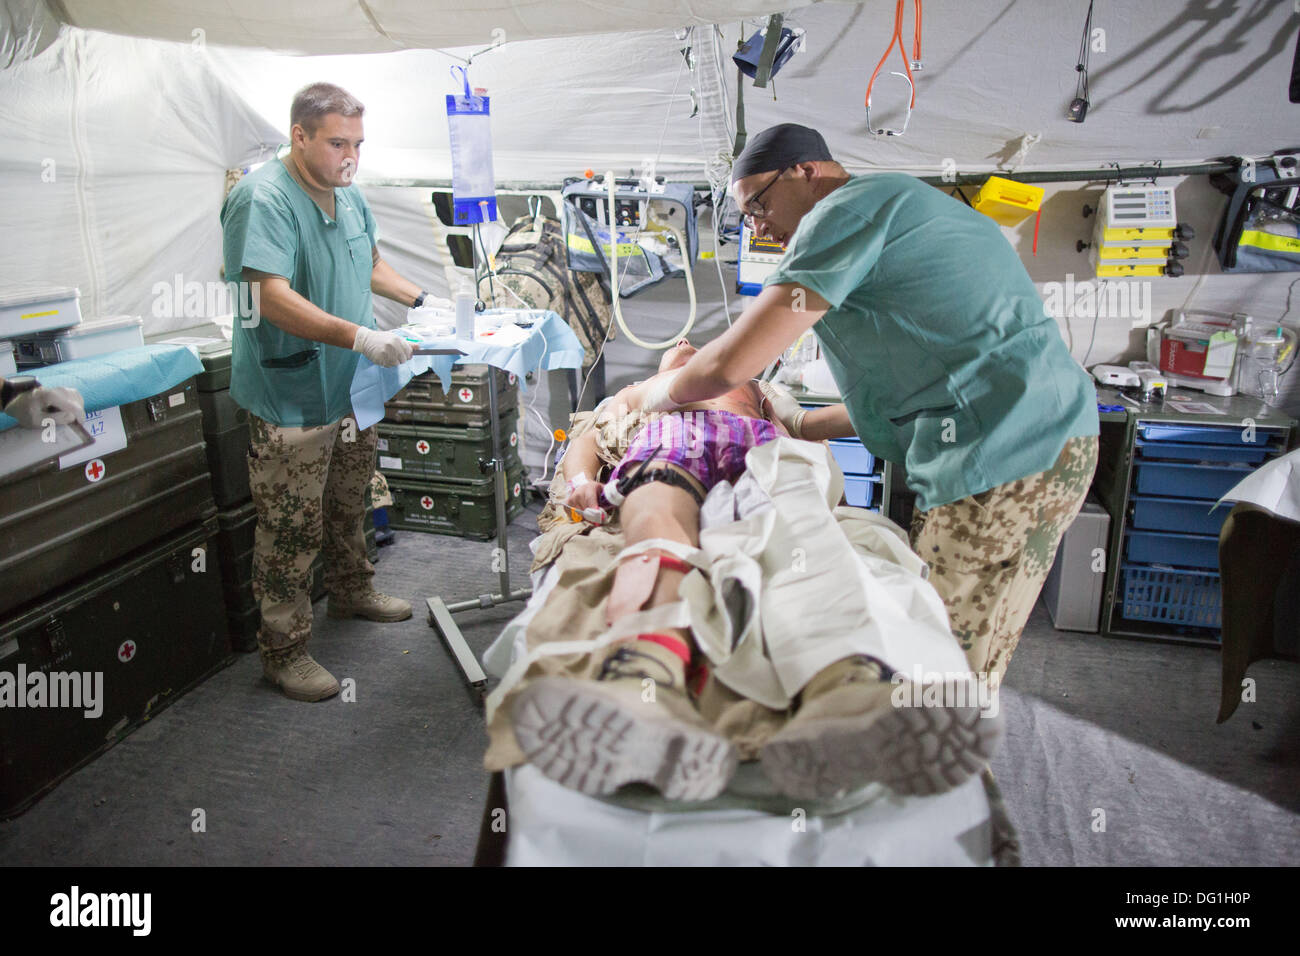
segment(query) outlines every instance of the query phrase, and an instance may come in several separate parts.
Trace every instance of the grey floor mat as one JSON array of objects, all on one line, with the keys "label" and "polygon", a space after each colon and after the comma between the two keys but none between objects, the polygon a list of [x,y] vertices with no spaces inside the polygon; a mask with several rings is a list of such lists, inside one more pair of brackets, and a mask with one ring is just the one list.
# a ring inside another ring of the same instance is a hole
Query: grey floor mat
[{"label": "grey floor mat", "polygon": [[[472,861],[488,779],[482,768],[482,716],[425,616],[422,599],[435,593],[456,601],[493,589],[492,544],[400,531],[398,542],[381,550],[376,584],[417,604],[412,620],[388,625],[326,619],[324,601],[317,603],[313,652],[337,677],[355,680],[356,702],[292,703],[262,681],[256,655],[244,655],[59,786],[23,816],[0,825],[0,859],[9,864],[120,865],[182,864],[467,865]],[[1000,701],[1008,716],[1008,737],[993,766],[1028,865],[1284,864],[1300,859],[1300,664],[1267,661],[1252,666],[1259,702],[1243,705],[1228,723],[1217,727],[1219,655],[1203,648],[1110,639],[1054,631],[1040,604],[1015,655]],[[521,604],[456,616],[470,646],[480,653]],[[517,587],[524,583],[537,506],[511,526],[511,558]],[[195,811],[202,809],[207,832],[192,832]]]}]

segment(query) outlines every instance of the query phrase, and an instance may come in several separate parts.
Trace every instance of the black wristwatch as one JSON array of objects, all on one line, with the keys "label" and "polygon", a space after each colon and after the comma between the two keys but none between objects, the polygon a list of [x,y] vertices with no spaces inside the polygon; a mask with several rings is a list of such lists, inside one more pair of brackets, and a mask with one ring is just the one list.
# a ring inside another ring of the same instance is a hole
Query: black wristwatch
[{"label": "black wristwatch", "polygon": [[420,308],[425,299],[429,294],[425,291],[421,290],[419,294],[415,299],[412,308]]},{"label": "black wristwatch", "polygon": [[5,379],[0,386],[0,409],[6,407],[19,395],[39,388],[41,383],[35,378],[26,374]]}]

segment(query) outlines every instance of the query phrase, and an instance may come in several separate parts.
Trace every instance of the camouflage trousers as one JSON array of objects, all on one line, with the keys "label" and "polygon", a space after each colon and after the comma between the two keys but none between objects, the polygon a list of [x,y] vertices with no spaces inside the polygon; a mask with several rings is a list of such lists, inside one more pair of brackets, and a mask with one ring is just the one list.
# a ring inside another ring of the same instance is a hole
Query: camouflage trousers
[{"label": "camouflage trousers", "polygon": [[1098,440],[1096,436],[1069,438],[1052,468],[914,515],[910,531],[913,550],[931,566],[930,580],[948,608],[952,630],[966,654],[971,670],[1002,678],[1054,560],[1060,539],[1082,507],[1097,464]]},{"label": "camouflage trousers", "polygon": [[250,414],[250,443],[248,458],[251,491],[257,514],[253,560],[252,587],[261,609],[260,647],[263,653],[283,651],[310,638],[312,619],[311,588],[313,562],[323,549],[326,587],[331,594],[347,598],[369,592],[374,571],[366,556],[363,529],[366,493],[374,473],[377,442],[375,429],[358,430],[350,417],[322,427],[279,427]]}]

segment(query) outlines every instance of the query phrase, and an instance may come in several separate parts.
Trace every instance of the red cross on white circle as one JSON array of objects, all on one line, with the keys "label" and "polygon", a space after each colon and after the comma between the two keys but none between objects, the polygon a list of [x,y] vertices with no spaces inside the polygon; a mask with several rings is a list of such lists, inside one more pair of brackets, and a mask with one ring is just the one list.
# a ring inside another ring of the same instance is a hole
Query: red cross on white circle
[{"label": "red cross on white circle", "polygon": [[518,442],[518,433],[511,433],[510,437],[509,442],[512,447],[516,446]]},{"label": "red cross on white circle", "polygon": [[462,387],[458,393],[458,398],[463,402],[467,403],[471,401],[473,397],[473,393],[471,389],[467,387]]},{"label": "red cross on white circle", "polygon": [[105,472],[105,466],[101,459],[96,458],[86,463],[84,471],[88,481],[95,482],[101,480]]},{"label": "red cross on white circle", "polygon": [[521,491],[521,487],[520,483],[516,482],[513,487],[513,496],[518,497]]},{"label": "red cross on white circle", "polygon": [[433,508],[434,502],[432,498],[426,495],[420,499],[421,506],[426,510],[430,510]]},{"label": "red cross on white circle", "polygon": [[427,441],[422,439],[417,442],[416,449],[421,455],[428,454],[430,447]]},{"label": "red cross on white circle", "polygon": [[137,648],[133,641],[127,640],[120,645],[117,652],[118,660],[124,663],[131,661],[135,655]]},{"label": "red cross on white circle", "polygon": [[508,376],[508,384],[512,386],[516,384],[517,379],[515,374],[511,373]]}]

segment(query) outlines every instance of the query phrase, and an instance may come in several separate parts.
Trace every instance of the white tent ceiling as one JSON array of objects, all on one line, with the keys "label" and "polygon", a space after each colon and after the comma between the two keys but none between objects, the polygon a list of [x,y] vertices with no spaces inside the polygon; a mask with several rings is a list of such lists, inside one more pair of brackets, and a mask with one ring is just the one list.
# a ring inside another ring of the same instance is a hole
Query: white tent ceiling
[{"label": "white tent ceiling", "polygon": [[[89,314],[142,313],[154,332],[186,320],[150,316],[157,282],[218,278],[220,235],[217,217],[226,169],[255,162],[286,137],[288,105],[296,88],[322,78],[345,86],[367,104],[360,179],[377,211],[385,256],[437,292],[441,268],[425,208],[429,191],[377,188],[378,182],[450,178],[443,95],[456,89],[448,69],[472,55],[471,80],[491,94],[497,183],[558,181],[588,168],[628,171],[655,157],[660,174],[697,181],[732,141],[737,88],[730,52],[765,21],[769,1],[657,3],[557,0],[533,3],[308,2],[304,0],[152,0],[0,0],[0,126],[8,135],[0,161],[0,225],[8,241],[0,245],[0,284],[81,285]],[[1193,162],[1236,154],[1258,156],[1297,145],[1297,107],[1285,98],[1299,18],[1294,4],[1266,0],[1097,0],[1091,71],[1092,105],[1084,125],[1066,121],[1087,0],[932,0],[926,8],[916,108],[904,137],[869,136],[862,103],[870,74],[891,39],[895,4],[786,1],[789,22],[805,31],[805,46],[764,91],[744,84],[746,126],[751,132],[790,119],[821,128],[837,156],[854,170],[901,169],[921,173],[1100,168],[1106,163]],[[1194,297],[1196,305],[1282,315],[1291,276],[1221,276],[1205,248],[1223,201],[1198,177],[1179,184],[1179,202],[1202,235],[1193,252],[1199,266],[1185,278],[1154,282],[1154,318]],[[1038,258],[1029,257],[1029,232],[1007,230],[1038,283],[1090,274],[1073,243],[1088,232],[1077,211],[1099,193],[1095,182],[1049,190]],[[1134,358],[1140,332],[1131,321],[1065,317],[1061,326],[1078,359]],[[629,309],[656,339],[679,327],[684,292],[679,282],[637,298]],[[872,121],[895,126],[905,94],[895,47],[876,87]],[[700,335],[707,340],[725,322],[715,268],[702,269]],[[611,382],[620,383],[654,360],[618,340],[611,349]],[[58,182],[42,179],[53,160]],[[285,56],[285,49],[331,55]]]}]

